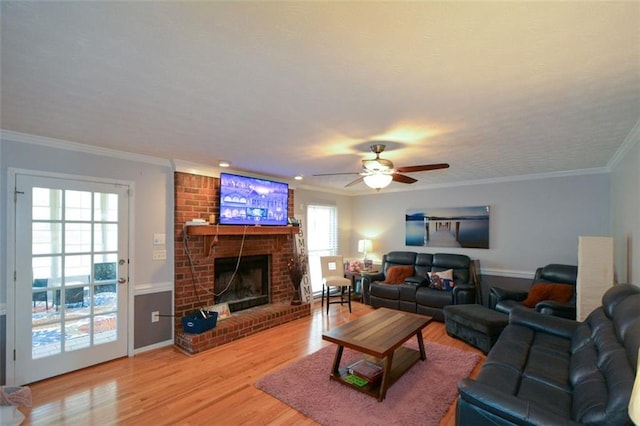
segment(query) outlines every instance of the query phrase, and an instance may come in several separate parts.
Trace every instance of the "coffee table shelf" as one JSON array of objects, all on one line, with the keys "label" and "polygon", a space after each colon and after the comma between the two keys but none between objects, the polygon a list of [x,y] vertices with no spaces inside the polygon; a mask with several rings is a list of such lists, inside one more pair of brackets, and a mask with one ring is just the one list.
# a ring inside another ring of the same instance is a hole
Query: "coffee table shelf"
[{"label": "coffee table shelf", "polygon": [[[388,381],[388,387],[393,384],[407,371],[420,360],[420,351],[405,347],[400,347],[394,352],[392,365]],[[374,383],[369,383],[363,386],[358,386],[345,380],[349,374],[347,366],[339,369],[339,375],[331,374],[329,378],[376,398],[379,398],[381,393],[382,378]],[[373,362],[379,362],[379,360],[373,357],[363,357]]]}]

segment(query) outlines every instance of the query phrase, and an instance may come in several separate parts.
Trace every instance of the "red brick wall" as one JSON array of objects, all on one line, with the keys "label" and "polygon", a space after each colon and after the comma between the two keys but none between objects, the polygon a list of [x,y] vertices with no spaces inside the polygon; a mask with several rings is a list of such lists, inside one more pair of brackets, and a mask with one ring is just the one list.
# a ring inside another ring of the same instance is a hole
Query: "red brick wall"
[{"label": "red brick wall", "polygon": [[[192,260],[195,278],[193,280],[187,251],[183,242],[185,222],[197,218],[208,220],[210,213],[219,217],[219,206],[218,202],[219,184],[218,178],[176,172],[174,177],[175,181],[175,303],[176,328],[181,328],[180,320],[184,315],[189,314],[204,306],[210,305],[215,302],[213,297],[214,257],[235,257],[239,255],[243,236],[219,236],[208,257],[204,245],[204,236],[189,236],[187,243]],[[289,235],[251,235],[245,237],[242,255],[271,254],[271,303],[289,302],[293,296],[293,288],[290,282],[286,265],[293,252],[293,237]],[[289,190],[289,212],[293,211],[293,191]]]}]

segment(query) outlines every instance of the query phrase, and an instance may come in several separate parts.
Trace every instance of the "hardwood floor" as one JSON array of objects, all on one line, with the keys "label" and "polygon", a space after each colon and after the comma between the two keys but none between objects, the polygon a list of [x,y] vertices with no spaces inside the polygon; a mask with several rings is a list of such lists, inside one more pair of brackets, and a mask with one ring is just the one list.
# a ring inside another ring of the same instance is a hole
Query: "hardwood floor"
[{"label": "hardwood floor", "polygon": [[[254,381],[290,362],[331,344],[322,340],[321,335],[324,331],[370,312],[373,308],[356,302],[350,314],[346,306],[332,305],[329,316],[321,310],[318,302],[310,317],[285,324],[194,356],[188,356],[174,347],[161,348],[129,358],[124,358],[32,384],[33,408],[20,410],[26,415],[25,425],[80,424],[121,424],[126,425],[159,424],[213,424],[236,425],[250,424],[289,425],[315,425],[315,422],[253,386]],[[423,331],[424,341],[433,341],[477,353],[481,352],[459,340],[447,336],[442,323],[434,322]],[[455,425],[455,402],[450,408],[440,425]],[[477,374],[484,360],[484,356],[471,375]],[[327,377],[331,366],[318,366],[327,369]]]}]

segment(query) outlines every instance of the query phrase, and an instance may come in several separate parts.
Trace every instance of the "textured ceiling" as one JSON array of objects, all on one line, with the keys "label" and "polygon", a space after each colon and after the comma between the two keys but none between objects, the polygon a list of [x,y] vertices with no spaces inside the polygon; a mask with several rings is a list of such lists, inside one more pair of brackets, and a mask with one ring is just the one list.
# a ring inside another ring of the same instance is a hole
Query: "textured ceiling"
[{"label": "textured ceiling", "polygon": [[[75,2],[1,2],[1,128],[7,130],[212,166],[224,158],[236,169],[287,179],[302,173],[305,184],[338,189],[358,176],[311,177],[317,173],[358,172],[373,140],[388,143],[384,156],[399,166],[447,162],[450,169],[409,174],[420,181],[412,185],[392,183],[388,191],[430,185],[603,168],[636,130],[640,116],[640,2]],[[372,192],[361,184],[348,189],[355,192]]]}]

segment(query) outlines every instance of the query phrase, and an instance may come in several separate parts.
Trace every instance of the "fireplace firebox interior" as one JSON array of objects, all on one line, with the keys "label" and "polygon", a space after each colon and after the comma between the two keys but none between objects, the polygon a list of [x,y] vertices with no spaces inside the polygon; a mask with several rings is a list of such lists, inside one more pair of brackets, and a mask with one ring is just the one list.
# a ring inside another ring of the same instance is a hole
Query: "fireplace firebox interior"
[{"label": "fireplace firebox interior", "polygon": [[235,312],[253,307],[270,303],[270,255],[254,255],[239,258],[235,257],[215,258],[214,263],[214,297],[215,303],[228,303],[231,312]]}]

